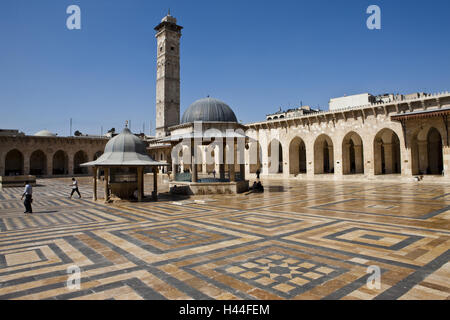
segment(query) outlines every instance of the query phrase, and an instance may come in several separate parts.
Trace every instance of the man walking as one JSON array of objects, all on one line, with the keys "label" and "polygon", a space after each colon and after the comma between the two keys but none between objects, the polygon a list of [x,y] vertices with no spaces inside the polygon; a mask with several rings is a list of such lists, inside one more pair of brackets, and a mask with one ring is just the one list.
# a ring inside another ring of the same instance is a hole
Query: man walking
[{"label": "man walking", "polygon": [[78,183],[76,179],[74,178],[72,178],[72,190],[71,194],[69,198],[71,199],[73,194],[75,193],[73,192],[77,192],[79,196],[80,199],[81,197],[81,195],[78,188]]},{"label": "man walking", "polygon": [[24,207],[25,205],[25,212],[23,213],[32,213],[32,205],[31,207],[32,199],[32,188],[31,184],[27,181],[26,180],[24,192],[21,198],[21,201],[25,195]]}]

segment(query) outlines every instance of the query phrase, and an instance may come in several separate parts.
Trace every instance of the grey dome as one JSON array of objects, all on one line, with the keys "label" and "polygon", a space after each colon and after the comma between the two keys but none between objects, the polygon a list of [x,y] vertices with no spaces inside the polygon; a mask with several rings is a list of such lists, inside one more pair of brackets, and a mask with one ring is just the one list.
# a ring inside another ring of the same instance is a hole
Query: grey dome
[{"label": "grey dome", "polygon": [[103,153],[97,160],[81,164],[81,166],[145,166],[152,165],[156,166],[167,165],[166,163],[162,163],[154,160],[146,153],[146,143],[132,133],[128,128],[124,128],[121,133],[110,140],[106,145]]},{"label": "grey dome", "polygon": [[43,130],[41,131],[40,131],[34,134],[34,136],[41,136],[50,137],[54,137],[57,135],[47,130]]},{"label": "grey dome", "polygon": [[203,99],[198,100],[191,104],[189,107],[184,113],[181,120],[181,123],[188,123],[197,121],[210,122],[237,122],[237,119],[232,109],[225,103],[217,99],[212,98],[208,97]]},{"label": "grey dome", "polygon": [[124,128],[122,132],[118,135],[112,138],[105,146],[104,153],[116,153],[133,152],[141,154],[147,155],[146,150],[146,145],[144,141],[143,141],[133,134],[131,132],[128,128]]}]

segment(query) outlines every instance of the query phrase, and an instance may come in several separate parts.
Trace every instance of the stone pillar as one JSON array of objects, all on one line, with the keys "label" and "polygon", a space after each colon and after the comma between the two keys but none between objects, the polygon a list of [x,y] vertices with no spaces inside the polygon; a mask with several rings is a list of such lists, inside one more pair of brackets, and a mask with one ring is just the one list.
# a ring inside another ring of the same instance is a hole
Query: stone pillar
[{"label": "stone pillar", "polygon": [[154,201],[156,201],[158,200],[157,193],[157,174],[158,172],[157,167],[153,167],[153,188],[152,197]]},{"label": "stone pillar", "polygon": [[226,154],[226,142],[224,141],[222,145],[222,159],[220,159],[221,161],[219,165],[219,175],[220,179],[225,179],[225,172]]},{"label": "stone pillar", "polygon": [[356,145],[354,146],[355,160],[355,167],[356,173],[364,173],[364,165],[363,146],[361,145]]},{"label": "stone pillar", "polygon": [[46,175],[50,176],[53,175],[53,157],[52,155],[48,155],[46,154],[47,159],[46,174]]},{"label": "stone pillar", "polygon": [[97,199],[97,174],[98,170],[97,167],[93,167],[93,201],[96,201]]},{"label": "stone pillar", "polygon": [[[290,149],[289,147],[289,143],[286,143],[287,147],[282,147],[282,158],[283,158],[282,162],[283,176],[286,178],[288,178],[290,174],[290,166],[289,168],[290,161],[290,157],[289,153]],[[280,142],[280,146],[282,146],[281,144],[281,140]]]},{"label": "stone pillar", "polygon": [[[74,155],[72,154],[67,154],[68,160],[67,158],[68,170],[68,174],[69,176],[73,176],[74,174]],[[106,173],[105,174],[106,176]]]},{"label": "stone pillar", "polygon": [[[105,202],[108,202],[110,200],[109,183],[109,168],[104,168],[104,182]],[[73,173],[73,170],[72,171]]]},{"label": "stone pillar", "polygon": [[427,141],[418,141],[417,143],[418,147],[419,161],[419,170],[420,174],[425,174],[427,173],[428,163],[428,145]]},{"label": "stone pillar", "polygon": [[246,180],[246,165],[244,164],[240,164],[240,175],[242,180]]},{"label": "stone pillar", "polygon": [[411,146],[407,149],[403,147],[402,146],[400,150],[401,154],[400,162],[401,166],[401,172],[402,176],[411,177],[413,174],[413,154]]},{"label": "stone pillar", "polygon": [[192,182],[197,182],[198,180],[198,169],[195,154],[195,149],[197,146],[194,140],[195,139],[191,139],[191,166],[192,178]]},{"label": "stone pillar", "polygon": [[3,152],[0,152],[0,176],[5,176],[5,169],[6,153],[4,149]]},{"label": "stone pillar", "polygon": [[236,181],[235,167],[236,163],[236,146],[234,141],[233,139],[233,144],[230,146],[229,147],[230,152],[229,156],[233,157],[232,158],[231,163],[228,163],[228,169],[230,178],[230,182],[232,181]]},{"label": "stone pillar", "polygon": [[314,161],[315,163],[314,141],[310,141],[309,139],[305,140],[306,156],[306,166],[307,176],[311,178],[312,177],[314,176],[315,172]]},{"label": "stone pillar", "polygon": [[174,160],[172,160],[172,180],[175,181],[177,170],[177,166]]},{"label": "stone pillar", "polygon": [[229,173],[230,181],[234,181],[236,180],[235,177],[235,168],[234,164],[228,164],[228,169]]},{"label": "stone pillar", "polygon": [[30,154],[26,153],[23,154],[24,159],[24,163],[23,172],[24,175],[29,175],[30,173]]},{"label": "stone pillar", "polygon": [[443,165],[444,175],[448,180],[450,177],[450,147],[448,146],[443,146]]},{"label": "stone pillar", "polygon": [[137,180],[138,188],[138,201],[141,202],[143,198],[143,167],[138,167],[137,170],[137,174],[138,182]]}]

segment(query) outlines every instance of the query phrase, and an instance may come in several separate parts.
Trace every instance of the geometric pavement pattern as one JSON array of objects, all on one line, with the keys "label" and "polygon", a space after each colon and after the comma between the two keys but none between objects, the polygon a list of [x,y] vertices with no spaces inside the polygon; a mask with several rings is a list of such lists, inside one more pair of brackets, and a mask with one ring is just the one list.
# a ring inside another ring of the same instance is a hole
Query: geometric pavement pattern
[{"label": "geometric pavement pattern", "polygon": [[[158,202],[120,202],[110,205],[91,201],[92,191],[89,178],[79,178],[82,199],[67,199],[70,189],[67,179],[42,179],[34,189],[33,214],[25,216],[20,198],[23,188],[6,188],[0,191],[0,299],[450,299],[450,186],[440,184],[336,182],[277,180],[263,181],[266,193],[184,197],[161,194]],[[75,265],[81,269],[81,287],[75,290],[67,288],[68,268]],[[368,267],[375,265],[381,269],[381,289],[369,289],[366,283],[369,278]],[[146,181],[146,191],[151,190],[151,181]],[[168,190],[164,184],[161,191]]]}]

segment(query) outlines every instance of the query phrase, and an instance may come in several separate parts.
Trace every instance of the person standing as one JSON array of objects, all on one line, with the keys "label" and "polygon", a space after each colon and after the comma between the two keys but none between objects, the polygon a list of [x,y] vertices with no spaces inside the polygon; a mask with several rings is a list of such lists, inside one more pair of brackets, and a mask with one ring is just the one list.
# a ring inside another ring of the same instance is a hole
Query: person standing
[{"label": "person standing", "polygon": [[27,181],[25,183],[25,187],[24,192],[22,195],[21,200],[25,197],[24,205],[25,207],[25,212],[23,213],[32,213],[32,205],[31,207],[32,199],[32,188],[31,184]]},{"label": "person standing", "polygon": [[73,194],[75,193],[73,192],[77,192],[79,196],[80,199],[81,197],[81,195],[78,188],[78,183],[76,179],[74,178],[72,178],[72,191],[69,198],[71,199]]}]

